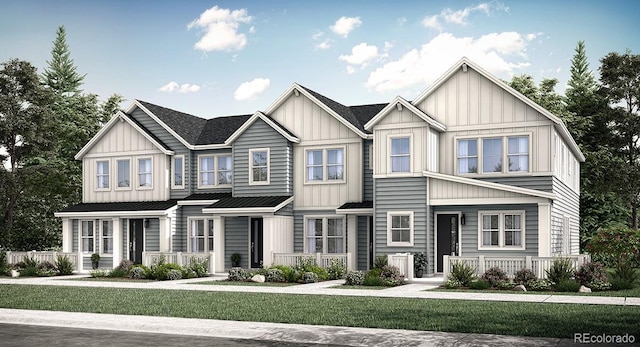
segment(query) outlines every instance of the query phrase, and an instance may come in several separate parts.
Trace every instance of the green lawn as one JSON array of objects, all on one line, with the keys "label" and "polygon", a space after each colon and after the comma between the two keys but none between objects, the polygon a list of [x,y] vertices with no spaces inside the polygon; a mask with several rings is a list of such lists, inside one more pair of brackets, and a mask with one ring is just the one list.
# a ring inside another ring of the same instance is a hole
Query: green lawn
[{"label": "green lawn", "polygon": [[353,285],[335,285],[328,288],[337,289],[355,289],[376,290],[381,290],[390,288],[392,287],[378,286],[373,286]]},{"label": "green lawn", "polygon": [[485,293],[514,294],[527,294],[550,295],[560,295],[583,296],[595,296],[618,297],[640,297],[640,287],[635,287],[637,288],[626,290],[621,290],[615,291],[613,290],[588,293],[566,292],[544,291],[529,291],[525,292],[509,290],[498,290],[490,289],[484,290],[462,289],[448,289],[440,288],[428,290],[426,291],[442,291],[449,292],[453,291],[458,292]]},{"label": "green lawn", "polygon": [[191,284],[215,285],[220,285],[243,286],[260,286],[265,287],[263,286],[274,287],[281,287],[294,286],[299,284],[297,283],[290,283],[268,282],[260,283],[254,282],[234,281],[220,280],[215,281],[210,281],[190,283]]},{"label": "green lawn", "polygon": [[68,279],[65,280],[74,281],[85,281],[106,282],[130,282],[141,283],[156,282],[158,281],[147,279],[133,279],[126,277],[84,277],[80,278],[76,278]]},{"label": "green lawn", "polygon": [[7,308],[161,316],[327,325],[497,334],[572,338],[575,332],[622,334],[628,333],[640,337],[640,310],[636,307],[626,306],[492,302],[370,297],[303,295],[140,289],[13,285],[0,285],[0,307]]}]

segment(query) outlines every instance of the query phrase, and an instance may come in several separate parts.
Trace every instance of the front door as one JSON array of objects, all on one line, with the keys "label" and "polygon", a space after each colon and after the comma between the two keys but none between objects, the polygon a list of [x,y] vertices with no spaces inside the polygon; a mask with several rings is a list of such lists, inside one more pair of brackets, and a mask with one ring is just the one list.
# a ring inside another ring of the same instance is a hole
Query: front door
[{"label": "front door", "polygon": [[263,218],[251,218],[250,221],[251,226],[250,227],[250,268],[260,268],[262,264],[263,260]]},{"label": "front door", "polygon": [[374,265],[374,237],[373,232],[374,228],[373,221],[373,216],[369,216],[368,219],[368,261],[369,269],[373,269]]},{"label": "front door", "polygon": [[437,267],[436,272],[443,272],[443,256],[448,255],[453,256],[457,255],[458,249],[458,214],[438,214],[436,218],[437,220],[437,233],[436,237],[437,239],[436,243],[437,247]]},{"label": "front door", "polygon": [[129,224],[129,259],[135,264],[142,264],[143,242],[144,244],[143,235],[143,219],[130,219]]}]

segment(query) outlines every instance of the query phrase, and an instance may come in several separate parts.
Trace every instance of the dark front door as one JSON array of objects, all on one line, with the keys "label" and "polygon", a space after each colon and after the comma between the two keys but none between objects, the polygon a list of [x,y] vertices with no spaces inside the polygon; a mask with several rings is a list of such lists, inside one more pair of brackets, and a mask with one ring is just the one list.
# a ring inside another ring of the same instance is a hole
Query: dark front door
[{"label": "dark front door", "polygon": [[437,272],[443,272],[443,255],[457,255],[458,249],[458,214],[438,214],[437,217],[437,258]]},{"label": "dark front door", "polygon": [[129,259],[135,264],[142,264],[143,242],[143,219],[130,219],[129,224]]},{"label": "dark front door", "polygon": [[368,259],[369,269],[373,269],[374,263],[374,237],[373,232],[374,228],[373,221],[373,216],[369,216],[368,219]]},{"label": "dark front door", "polygon": [[251,218],[250,221],[251,225],[250,230],[250,268],[257,268],[261,267],[263,260],[263,218]]}]

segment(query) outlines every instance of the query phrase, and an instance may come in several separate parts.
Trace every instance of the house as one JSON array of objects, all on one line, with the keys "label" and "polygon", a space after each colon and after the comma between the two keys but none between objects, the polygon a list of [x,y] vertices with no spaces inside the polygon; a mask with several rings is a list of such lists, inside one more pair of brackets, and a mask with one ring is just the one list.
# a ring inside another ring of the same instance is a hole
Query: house
[{"label": "house", "polygon": [[561,120],[464,57],[412,102],[399,96],[387,103],[347,106],[295,83],[265,110],[254,114],[204,119],[138,100],[112,118],[75,157],[83,162],[83,202],[55,214],[63,220],[63,251],[80,253],[87,268],[92,253],[99,252],[104,262],[116,266],[123,258],[146,263],[148,254],[211,254],[218,272],[231,268],[230,255],[240,253],[242,267],[268,266],[275,261],[304,254],[345,256],[351,269],[368,269],[377,255],[426,251],[429,261],[428,274],[443,272],[443,256],[548,256],[579,253],[579,194],[580,164],[585,158]]}]

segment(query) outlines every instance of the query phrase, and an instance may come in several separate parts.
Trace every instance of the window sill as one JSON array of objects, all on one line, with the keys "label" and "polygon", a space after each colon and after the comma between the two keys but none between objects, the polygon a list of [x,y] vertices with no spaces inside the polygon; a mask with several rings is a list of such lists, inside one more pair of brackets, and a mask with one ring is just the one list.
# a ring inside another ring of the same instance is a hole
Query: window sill
[{"label": "window sill", "polygon": [[181,186],[171,186],[171,189],[174,190],[181,190],[185,189],[185,186],[183,185]]},{"label": "window sill", "polygon": [[523,251],[527,249],[525,247],[513,246],[484,246],[478,247],[479,252],[480,251]]},{"label": "window sill", "polygon": [[249,182],[249,185],[252,186],[265,186],[270,185],[270,181],[259,181],[257,182]]},{"label": "window sill", "polygon": [[388,242],[387,245],[389,247],[412,247],[414,246],[413,242]]},{"label": "window sill", "polygon": [[149,190],[153,190],[153,189],[152,185],[151,187],[146,187],[147,186],[143,187],[136,187],[136,190],[140,191]]},{"label": "window sill", "polygon": [[133,189],[130,187],[116,187],[115,190],[118,191],[130,191]]},{"label": "window sill", "polygon": [[317,180],[319,181],[306,181],[305,180],[304,185],[325,185],[330,184],[328,185],[335,184],[345,184],[347,183],[346,180],[325,180],[321,181]]},{"label": "window sill", "polygon": [[109,188],[95,188],[94,191],[99,192],[108,192],[112,190]]}]

